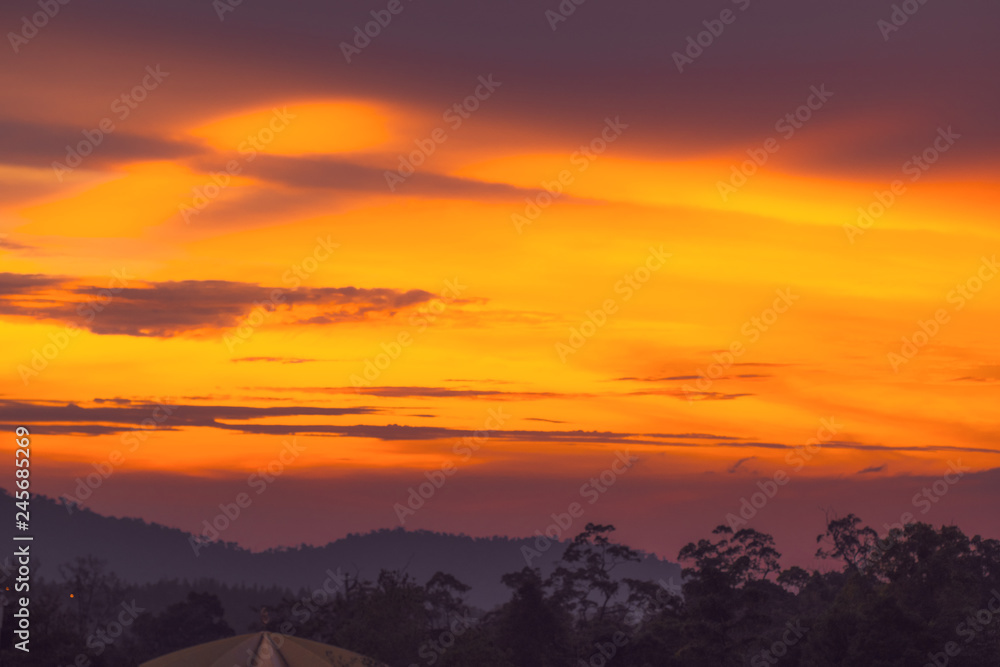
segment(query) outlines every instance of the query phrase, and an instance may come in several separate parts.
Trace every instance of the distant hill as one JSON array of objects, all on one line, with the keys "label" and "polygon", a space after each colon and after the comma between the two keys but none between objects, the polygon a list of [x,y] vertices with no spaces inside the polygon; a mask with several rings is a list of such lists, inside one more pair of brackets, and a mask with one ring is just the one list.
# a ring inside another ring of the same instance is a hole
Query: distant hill
[{"label": "distant hill", "polygon": [[[57,579],[59,566],[79,556],[92,555],[109,562],[110,569],[127,582],[143,584],[169,579],[194,581],[211,578],[223,584],[286,588],[293,592],[310,591],[322,586],[330,569],[374,580],[382,569],[404,570],[423,584],[437,571],[447,572],[472,587],[467,602],[485,610],[509,599],[510,591],[499,582],[502,575],[525,567],[522,547],[535,548],[535,539],[498,537],[484,538],[429,532],[385,529],[361,535],[353,534],[320,547],[304,546],[292,549],[252,552],[232,543],[213,543],[202,546],[197,557],[190,544],[191,534],[139,519],[106,517],[86,509],[75,508],[70,513],[61,503],[43,496],[32,497],[31,508],[35,576]],[[620,576],[667,582],[681,582],[679,565],[649,555],[641,562],[621,567]],[[565,548],[566,542],[555,544],[531,563],[548,573]],[[13,499],[6,490],[0,489],[0,516],[14,517]]]}]

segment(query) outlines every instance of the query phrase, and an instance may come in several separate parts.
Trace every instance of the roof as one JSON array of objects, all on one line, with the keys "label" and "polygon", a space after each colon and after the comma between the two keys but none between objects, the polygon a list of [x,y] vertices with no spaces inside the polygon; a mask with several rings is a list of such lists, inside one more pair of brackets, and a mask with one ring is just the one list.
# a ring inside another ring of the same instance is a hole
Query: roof
[{"label": "roof", "polygon": [[252,665],[256,667],[328,667],[333,664],[339,667],[387,667],[377,661],[346,650],[309,640],[277,633],[259,632],[226,638],[194,646],[142,663],[141,667],[239,667]]}]

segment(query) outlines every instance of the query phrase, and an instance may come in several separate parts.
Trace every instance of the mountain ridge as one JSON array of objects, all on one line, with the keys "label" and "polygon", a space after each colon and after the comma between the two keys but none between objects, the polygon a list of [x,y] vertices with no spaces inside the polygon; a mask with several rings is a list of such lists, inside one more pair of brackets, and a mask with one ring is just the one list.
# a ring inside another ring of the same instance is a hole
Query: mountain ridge
[{"label": "mountain ridge", "polygon": [[[275,586],[294,592],[319,588],[333,572],[374,580],[382,569],[403,571],[424,583],[438,570],[452,575],[470,586],[468,603],[486,610],[509,599],[509,590],[499,582],[503,574],[519,571],[528,564],[524,553],[531,555],[531,567],[539,567],[544,575],[550,573],[569,542],[553,541],[549,547],[540,549],[536,538],[484,537],[387,527],[366,533],[352,533],[321,546],[302,545],[254,552],[231,542],[201,542],[189,532],[136,518],[106,516],[80,506],[71,506],[39,494],[31,498],[33,553],[36,574],[46,578],[57,579],[60,567],[81,556],[93,556],[106,561],[110,570],[128,583],[145,584],[171,579],[191,581],[213,579],[221,584]],[[619,576],[661,581],[665,587],[680,581],[680,566],[645,552],[640,562],[622,564]],[[0,504],[13,513],[14,498],[0,487]]]}]

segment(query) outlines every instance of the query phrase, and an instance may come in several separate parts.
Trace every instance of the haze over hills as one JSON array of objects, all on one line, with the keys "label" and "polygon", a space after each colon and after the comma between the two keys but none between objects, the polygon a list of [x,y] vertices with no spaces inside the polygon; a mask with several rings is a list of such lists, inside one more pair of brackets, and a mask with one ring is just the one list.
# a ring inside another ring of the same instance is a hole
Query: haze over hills
[{"label": "haze over hills", "polygon": [[[252,552],[232,543],[216,542],[198,545],[197,556],[190,533],[137,519],[107,517],[84,508],[66,506],[46,496],[34,496],[31,501],[34,564],[38,577],[59,578],[59,567],[79,556],[91,555],[108,562],[110,570],[129,583],[142,584],[168,579],[213,579],[225,585],[278,586],[294,591],[321,587],[330,570],[374,580],[382,569],[404,571],[424,583],[437,571],[447,572],[472,587],[467,598],[469,603],[485,610],[509,599],[510,591],[499,581],[503,574],[519,571],[527,564],[521,548],[537,549],[535,539],[499,537],[481,538],[424,531],[382,530],[360,535],[353,534],[320,547],[302,545],[298,548]],[[680,584],[680,565],[647,554],[642,562],[623,565],[615,573],[621,576]],[[553,544],[530,563],[547,575],[564,550],[567,542]],[[9,517],[13,515],[13,497],[1,488],[0,503]]]}]

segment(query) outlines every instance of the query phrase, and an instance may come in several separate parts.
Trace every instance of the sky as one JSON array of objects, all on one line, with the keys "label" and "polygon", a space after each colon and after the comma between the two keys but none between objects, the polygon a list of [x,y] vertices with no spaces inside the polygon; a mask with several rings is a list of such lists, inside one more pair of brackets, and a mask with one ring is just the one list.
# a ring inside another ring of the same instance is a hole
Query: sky
[{"label": "sky", "polygon": [[[256,549],[328,542],[350,533],[397,527],[470,534],[573,537],[589,521],[615,524],[622,541],[669,558],[722,523],[772,532],[789,562],[813,566],[814,539],[829,518],[854,512],[883,533],[892,523],[920,520],[996,537],[1000,420],[998,231],[997,6],[989,3],[771,2],[474,2],[411,0],[366,3],[216,1],[52,3],[17,0],[0,9],[6,44],[0,46],[0,340],[4,353],[0,424],[31,429],[33,490],[111,515],[139,517]],[[208,527],[233,505],[241,514],[213,533]]]}]

